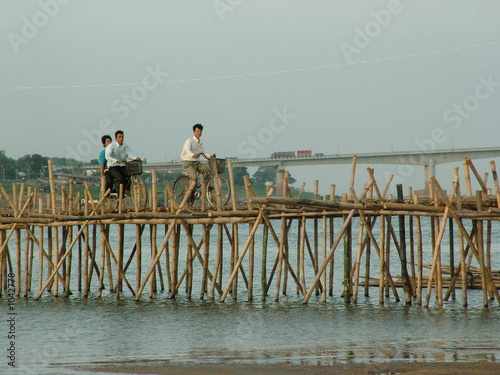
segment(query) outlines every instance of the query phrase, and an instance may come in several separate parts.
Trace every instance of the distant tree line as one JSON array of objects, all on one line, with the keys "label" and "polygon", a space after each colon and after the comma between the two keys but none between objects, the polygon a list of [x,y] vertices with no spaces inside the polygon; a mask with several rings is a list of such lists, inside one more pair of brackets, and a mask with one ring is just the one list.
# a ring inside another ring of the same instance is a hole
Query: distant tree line
[{"label": "distant tree line", "polygon": [[54,157],[46,157],[39,154],[27,154],[17,159],[12,158],[7,156],[4,151],[0,151],[0,179],[5,180],[48,178],[47,163],[49,159],[53,160],[54,168],[61,172],[79,174],[83,173],[83,168],[84,163],[73,159]]}]

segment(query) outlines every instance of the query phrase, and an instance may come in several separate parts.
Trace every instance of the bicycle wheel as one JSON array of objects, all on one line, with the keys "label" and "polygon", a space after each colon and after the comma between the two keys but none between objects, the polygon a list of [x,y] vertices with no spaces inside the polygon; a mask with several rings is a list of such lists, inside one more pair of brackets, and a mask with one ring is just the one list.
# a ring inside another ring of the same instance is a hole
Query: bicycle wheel
[{"label": "bicycle wheel", "polygon": [[[220,185],[221,207],[227,204],[231,196],[230,186],[227,180],[223,175],[219,175],[220,181]],[[216,197],[217,190],[215,187],[215,180],[212,176],[208,183],[208,187],[206,195],[208,201],[210,205],[215,207],[217,203],[217,195]]]},{"label": "bicycle wheel", "polygon": [[144,181],[140,175],[131,175],[130,178],[130,191],[131,197],[135,207],[136,200],[138,200],[137,204],[139,208],[146,208],[148,204],[148,192]]},{"label": "bicycle wheel", "polygon": [[[107,211],[117,211],[119,203],[118,199],[118,195],[115,193],[110,193],[107,197],[105,201],[103,203],[104,206]],[[98,187],[98,194],[100,200],[102,197],[101,186],[100,184]]]},{"label": "bicycle wheel", "polygon": [[180,205],[185,195],[189,188],[190,182],[190,180],[188,176],[181,176],[175,181],[173,189],[174,196],[175,202],[176,200],[177,205]]}]

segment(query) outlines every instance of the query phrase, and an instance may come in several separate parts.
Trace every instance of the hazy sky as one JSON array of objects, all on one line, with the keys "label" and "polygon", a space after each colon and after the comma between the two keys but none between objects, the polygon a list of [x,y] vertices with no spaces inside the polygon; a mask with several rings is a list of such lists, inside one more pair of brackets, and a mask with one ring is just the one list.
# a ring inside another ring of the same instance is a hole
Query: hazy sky
[{"label": "hazy sky", "polygon": [[[191,126],[198,122],[205,125],[203,140],[208,150],[221,156],[266,157],[273,152],[306,149],[328,154],[418,150],[433,147],[439,149],[498,146],[500,110],[500,2],[496,0],[387,1],[211,0],[172,1],[168,0],[44,0],[36,1],[0,0],[0,105],[1,149],[14,158],[35,152],[47,156],[69,156],[85,161],[96,158],[101,148],[99,135],[124,129],[126,141],[136,153],[151,162],[178,159],[184,140],[191,135]],[[312,188],[312,180],[319,179],[323,190],[334,182],[344,192],[349,182],[350,166],[291,168],[292,175]],[[422,188],[423,167],[404,177],[404,184]],[[397,166],[374,166],[376,176],[398,172]],[[451,176],[452,164],[438,167],[438,177]],[[359,165],[358,182],[367,180],[364,166]],[[488,171],[488,161],[477,162],[483,172]]]}]

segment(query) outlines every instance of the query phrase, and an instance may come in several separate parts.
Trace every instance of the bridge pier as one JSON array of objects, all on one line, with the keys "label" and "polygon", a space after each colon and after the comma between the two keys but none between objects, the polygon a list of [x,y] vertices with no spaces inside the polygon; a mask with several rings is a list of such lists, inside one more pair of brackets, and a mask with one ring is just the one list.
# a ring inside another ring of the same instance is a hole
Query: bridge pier
[{"label": "bridge pier", "polygon": [[276,182],[275,187],[276,185],[275,191],[278,196],[282,195],[284,178],[285,171],[285,167],[281,165],[277,165],[276,176]]}]

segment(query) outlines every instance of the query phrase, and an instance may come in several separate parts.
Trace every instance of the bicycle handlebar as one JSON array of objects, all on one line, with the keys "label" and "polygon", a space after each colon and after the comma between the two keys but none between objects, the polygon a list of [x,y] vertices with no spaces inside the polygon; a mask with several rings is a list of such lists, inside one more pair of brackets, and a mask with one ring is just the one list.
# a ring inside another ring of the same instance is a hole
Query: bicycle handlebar
[{"label": "bicycle handlebar", "polygon": [[[201,155],[207,160],[211,159],[204,154],[206,153],[200,153],[200,155]],[[213,158],[216,158],[216,154],[213,154]]]}]

